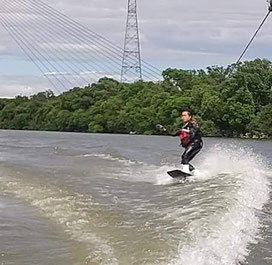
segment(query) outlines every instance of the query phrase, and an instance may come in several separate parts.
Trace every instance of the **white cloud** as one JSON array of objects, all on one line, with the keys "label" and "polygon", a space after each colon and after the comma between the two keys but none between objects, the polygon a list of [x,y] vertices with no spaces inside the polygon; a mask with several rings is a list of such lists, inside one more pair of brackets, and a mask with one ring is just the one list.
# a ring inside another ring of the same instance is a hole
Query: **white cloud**
[{"label": "white cloud", "polygon": [[0,45],[0,52],[3,51],[5,51],[7,47],[3,45]]},{"label": "white cloud", "polygon": [[18,75],[10,76],[0,75],[0,97],[10,98],[19,95],[25,96],[29,96],[45,90],[49,89],[50,87],[45,79],[38,76],[16,76]]},{"label": "white cloud", "polygon": [[71,74],[64,72],[46,72],[45,71],[44,76],[61,76],[66,75],[64,76],[69,75]]},{"label": "white cloud", "polygon": [[[162,69],[169,67],[192,68],[197,68],[215,64],[224,65],[232,63],[236,60],[254,32],[267,11],[265,1],[245,0],[238,0],[220,1],[216,0],[196,1],[157,0],[155,1],[138,1],[140,31],[141,35],[141,44],[142,58],[147,61]],[[112,1],[100,0],[46,0],[46,3],[97,33],[107,38],[121,47],[123,46],[125,24],[126,16],[127,0],[116,0]],[[270,44],[272,40],[270,27],[271,17],[264,26],[248,52],[245,58],[266,57],[270,54]],[[28,60],[18,46],[8,35],[4,28],[0,27],[1,38],[0,43],[0,58],[6,56],[14,56]],[[60,43],[55,45],[54,50],[65,49],[69,50],[72,46],[84,54],[92,48],[84,43],[76,42],[71,39],[71,43]],[[39,42],[44,49],[52,47],[53,42]],[[16,65],[10,74],[16,75]],[[32,19],[28,15],[26,19]],[[18,77],[18,81],[23,79]],[[19,88],[23,89],[24,85]]]},{"label": "white cloud", "polygon": [[[87,85],[97,81],[101,78],[106,76],[113,79],[118,80],[120,79],[120,76],[114,75],[108,75],[106,72],[86,71],[77,74],[73,74],[62,72],[48,72],[44,73],[44,76],[34,76],[27,75],[23,76],[17,75],[0,75],[0,98],[8,98],[20,95],[23,96],[30,96],[49,89],[53,91],[55,95],[70,89],[74,87],[79,86],[83,87]],[[61,82],[64,86],[64,87],[60,85]],[[83,79],[87,81],[85,83]]]}]

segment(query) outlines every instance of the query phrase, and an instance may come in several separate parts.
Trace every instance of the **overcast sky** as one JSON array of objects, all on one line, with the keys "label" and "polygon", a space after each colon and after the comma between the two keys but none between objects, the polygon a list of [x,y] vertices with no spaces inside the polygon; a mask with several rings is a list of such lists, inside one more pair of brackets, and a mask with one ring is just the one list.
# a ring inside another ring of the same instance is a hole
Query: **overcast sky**
[{"label": "overcast sky", "polygon": [[[236,61],[245,46],[267,12],[267,4],[265,0],[230,0],[226,1],[210,0],[199,1],[183,0],[162,0],[150,1],[138,0],[138,12],[142,55],[143,59],[160,69],[171,67],[190,69],[197,69],[212,65],[227,65]],[[122,47],[123,43],[127,8],[127,0],[44,0],[46,3]],[[17,45],[9,36],[5,30],[0,24],[0,97],[11,97],[19,94],[29,95],[49,87],[48,83],[36,67],[27,58]],[[271,50],[272,38],[272,31],[271,27],[272,17],[270,17],[254,42],[244,59],[250,59],[258,57],[272,60]]]}]

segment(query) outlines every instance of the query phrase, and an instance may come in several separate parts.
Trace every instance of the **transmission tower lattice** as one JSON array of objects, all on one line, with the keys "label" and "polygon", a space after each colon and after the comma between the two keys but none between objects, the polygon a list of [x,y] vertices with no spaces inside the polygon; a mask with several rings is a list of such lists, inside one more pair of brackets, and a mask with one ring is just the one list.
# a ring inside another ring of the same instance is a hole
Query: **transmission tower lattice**
[{"label": "transmission tower lattice", "polygon": [[121,81],[129,81],[142,80],[142,72],[141,63],[140,46],[139,33],[137,13],[137,0],[128,0],[128,13],[127,18],[125,38],[123,55],[122,66],[121,77]]}]

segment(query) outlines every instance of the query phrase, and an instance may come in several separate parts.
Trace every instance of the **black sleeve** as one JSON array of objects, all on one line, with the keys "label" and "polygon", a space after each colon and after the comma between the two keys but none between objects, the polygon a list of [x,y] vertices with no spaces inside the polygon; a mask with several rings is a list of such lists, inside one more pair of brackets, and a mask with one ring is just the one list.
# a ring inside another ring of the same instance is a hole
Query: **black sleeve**
[{"label": "black sleeve", "polygon": [[180,134],[180,129],[174,132],[170,132],[166,130],[165,133],[166,135],[171,136],[179,136]]},{"label": "black sleeve", "polygon": [[190,131],[190,136],[192,140],[196,135],[196,134],[200,132],[200,128],[197,122],[191,122],[190,125],[189,129]]}]

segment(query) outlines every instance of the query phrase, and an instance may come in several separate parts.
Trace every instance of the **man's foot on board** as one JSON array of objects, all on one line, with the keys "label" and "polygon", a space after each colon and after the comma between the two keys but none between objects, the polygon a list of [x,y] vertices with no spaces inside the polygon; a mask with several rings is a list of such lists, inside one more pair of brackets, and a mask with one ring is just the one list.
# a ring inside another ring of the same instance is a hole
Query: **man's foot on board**
[{"label": "man's foot on board", "polygon": [[189,164],[183,164],[181,170],[183,173],[190,175],[192,175],[192,171],[190,171],[189,166]]}]

